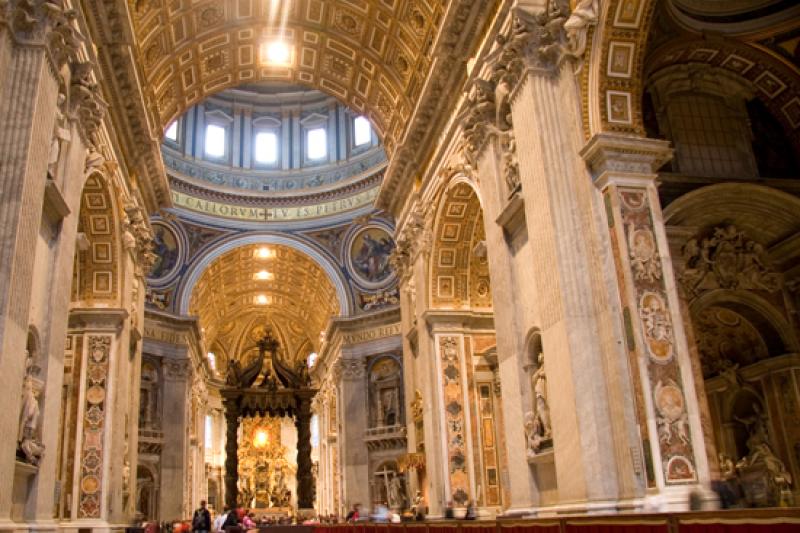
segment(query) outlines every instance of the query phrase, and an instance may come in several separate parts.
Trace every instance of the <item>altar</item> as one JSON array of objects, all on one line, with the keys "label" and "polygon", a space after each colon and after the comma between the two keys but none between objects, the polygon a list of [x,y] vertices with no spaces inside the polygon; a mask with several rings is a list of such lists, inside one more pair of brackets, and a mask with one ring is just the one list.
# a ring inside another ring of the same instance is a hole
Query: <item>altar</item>
[{"label": "altar", "polygon": [[[257,358],[245,368],[232,364],[226,377],[226,385],[221,391],[226,418],[225,503],[230,508],[242,507],[250,509],[258,522],[263,515],[274,518],[287,515],[296,507],[300,512],[313,509],[314,493],[310,440],[311,402],[317,391],[310,386],[307,368],[293,368],[277,357],[278,343],[268,332],[259,342],[259,353]],[[292,424],[296,430],[296,460],[292,461],[286,451]],[[267,369],[262,373],[266,353],[269,353],[273,374]]]}]

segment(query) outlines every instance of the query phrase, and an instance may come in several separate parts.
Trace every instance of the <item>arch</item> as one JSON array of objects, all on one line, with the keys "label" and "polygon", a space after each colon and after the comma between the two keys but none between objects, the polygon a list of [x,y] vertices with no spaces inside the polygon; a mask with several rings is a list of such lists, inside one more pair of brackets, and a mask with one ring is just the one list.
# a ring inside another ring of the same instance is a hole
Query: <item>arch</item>
[{"label": "arch", "polygon": [[796,103],[800,95],[800,69],[775,53],[760,45],[754,44],[745,44],[729,38],[708,39],[702,37],[690,38],[682,37],[663,44],[647,55],[647,68],[642,72],[643,82],[667,68],[679,65],[701,65],[721,69],[728,77],[737,79],[752,89],[752,95],[764,103],[769,111],[781,124],[796,149],[800,150],[800,103]]},{"label": "arch", "polygon": [[112,190],[108,178],[99,172],[93,172],[87,176],[82,189],[78,223],[78,232],[84,236],[76,250],[76,262],[73,277],[73,300],[88,303],[99,301],[118,301],[120,297],[122,273],[122,246],[119,220],[121,220],[117,200]]},{"label": "arch", "polygon": [[[215,92],[242,84],[268,80],[304,84],[336,96],[353,109],[367,114],[390,152],[413,109],[433,60],[427,52],[444,18],[445,4],[440,2],[423,3],[406,0],[391,3],[300,0],[289,2],[273,2],[269,0],[245,0],[237,2],[176,4],[167,0],[138,1],[132,9],[134,32],[146,85],[152,87],[151,97],[163,128],[185,109]],[[288,57],[271,65],[266,61],[269,44],[278,40],[287,46]]]},{"label": "arch", "polygon": [[214,248],[208,251],[190,266],[177,290],[178,296],[178,301],[177,313],[184,315],[188,314],[191,294],[199,278],[212,262],[227,252],[243,246],[253,244],[276,245],[284,245],[304,254],[322,268],[332,283],[336,292],[341,316],[348,316],[352,314],[354,309],[353,300],[343,274],[332,258],[329,258],[325,252],[319,250],[314,246],[297,238],[283,234],[267,233],[258,233],[235,236],[219,242]]},{"label": "arch", "polygon": [[647,44],[657,0],[611,0],[600,3],[601,11],[598,24],[592,39],[592,49],[582,83],[584,96],[583,101],[588,102],[587,127],[590,134],[606,131],[644,135],[641,105],[642,84],[636,81],[641,80]]},{"label": "arch", "polygon": [[[766,186],[746,183],[721,183],[700,188],[683,195],[669,204],[663,211],[665,226],[709,227],[726,220],[734,224],[755,240],[769,245],[791,236],[800,231],[800,200],[792,195]],[[769,225],[764,225],[763,220],[771,220]]]},{"label": "arch", "polygon": [[721,65],[755,83],[760,97],[766,100],[773,113],[786,127],[795,146],[800,146],[800,105],[797,100],[800,78],[797,67],[762,44],[737,42],[729,38],[706,38],[697,27],[683,28],[687,33],[650,53],[648,45],[655,19],[656,8],[668,2],[655,0],[611,0],[602,2],[598,25],[593,36],[589,65],[582,78],[583,101],[588,103],[585,119],[588,134],[607,131],[644,135],[642,96],[645,75],[645,64],[649,73],[670,64],[696,62]]},{"label": "arch", "polygon": [[752,291],[746,290],[737,290],[717,289],[702,294],[692,301],[689,307],[690,313],[693,317],[698,315],[702,310],[714,306],[727,307],[737,312],[762,330],[762,337],[765,337],[764,333],[768,333],[775,339],[779,339],[783,346],[767,345],[771,356],[800,351],[800,345],[792,327],[783,316],[771,303]]},{"label": "arch", "polygon": [[455,174],[441,188],[438,196],[432,248],[429,269],[431,282],[429,295],[431,308],[475,308],[492,309],[491,286],[486,252],[483,210],[478,192],[471,180],[460,174]]}]

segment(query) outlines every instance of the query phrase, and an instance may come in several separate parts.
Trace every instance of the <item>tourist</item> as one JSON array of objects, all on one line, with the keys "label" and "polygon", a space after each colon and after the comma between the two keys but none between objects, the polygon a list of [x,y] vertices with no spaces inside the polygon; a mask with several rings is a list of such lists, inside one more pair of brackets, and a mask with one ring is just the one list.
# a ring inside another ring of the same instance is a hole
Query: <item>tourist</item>
[{"label": "tourist", "polygon": [[222,527],[223,531],[227,533],[230,533],[231,528],[238,528],[239,524],[239,521],[236,509],[229,509]]},{"label": "tourist", "polygon": [[211,526],[211,519],[209,510],[206,507],[206,500],[200,500],[200,507],[194,513],[192,521],[192,532],[205,533],[209,533]]},{"label": "tourist", "polygon": [[253,529],[257,526],[253,518],[255,513],[250,512],[245,514],[242,521],[242,525],[245,530]]},{"label": "tourist", "polygon": [[466,511],[464,518],[466,520],[474,520],[477,518],[475,506],[473,501],[471,499],[468,503]]},{"label": "tourist", "polygon": [[223,526],[228,514],[229,510],[228,506],[224,506],[222,513],[218,514],[213,523],[213,533],[224,533]]},{"label": "tourist", "polygon": [[388,506],[386,502],[383,502],[375,506],[374,512],[372,516],[373,521],[383,523],[387,523],[389,520],[389,510]]},{"label": "tourist", "polygon": [[346,518],[346,522],[357,522],[360,518],[360,504],[356,502],[353,506],[352,510],[347,514]]},{"label": "tourist", "polygon": [[451,520],[455,518],[454,511],[453,503],[452,501],[448,501],[445,510],[444,514],[444,518],[448,520]]}]

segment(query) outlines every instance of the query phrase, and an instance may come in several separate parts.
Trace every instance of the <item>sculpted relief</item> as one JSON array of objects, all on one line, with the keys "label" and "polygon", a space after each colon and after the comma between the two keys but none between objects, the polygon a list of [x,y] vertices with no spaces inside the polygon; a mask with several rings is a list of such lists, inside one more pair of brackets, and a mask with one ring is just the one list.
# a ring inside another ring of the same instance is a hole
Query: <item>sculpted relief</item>
[{"label": "sculpted relief", "polygon": [[691,297],[697,296],[702,291],[720,288],[725,289],[744,289],[774,292],[780,288],[781,276],[772,269],[764,246],[748,237],[733,224],[715,227],[707,236],[698,236],[687,241],[683,248],[683,271],[679,278],[687,294]]}]

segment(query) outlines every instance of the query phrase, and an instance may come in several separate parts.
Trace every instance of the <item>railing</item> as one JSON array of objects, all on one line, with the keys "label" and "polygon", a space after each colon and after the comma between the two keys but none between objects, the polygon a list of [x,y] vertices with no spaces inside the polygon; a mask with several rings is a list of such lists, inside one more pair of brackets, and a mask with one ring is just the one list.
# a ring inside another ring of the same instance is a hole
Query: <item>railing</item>
[{"label": "railing", "polygon": [[405,446],[406,442],[406,427],[402,425],[394,425],[392,426],[385,426],[370,428],[365,431],[365,443],[370,450],[381,449],[387,449],[401,447]]},{"label": "railing", "polygon": [[138,432],[138,445],[139,453],[160,454],[164,440],[164,433],[160,430],[140,428]]},{"label": "railing", "polygon": [[315,527],[314,533],[618,533],[708,533],[795,533],[800,531],[800,507],[782,509],[750,509],[681,513],[647,514],[626,514],[558,517],[537,519],[510,519],[463,521],[444,520],[440,521],[406,522],[398,524],[382,524],[368,523],[327,525],[322,524]]}]

